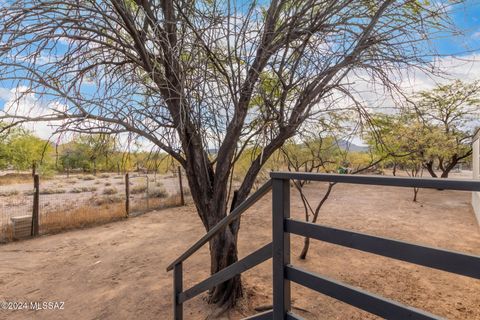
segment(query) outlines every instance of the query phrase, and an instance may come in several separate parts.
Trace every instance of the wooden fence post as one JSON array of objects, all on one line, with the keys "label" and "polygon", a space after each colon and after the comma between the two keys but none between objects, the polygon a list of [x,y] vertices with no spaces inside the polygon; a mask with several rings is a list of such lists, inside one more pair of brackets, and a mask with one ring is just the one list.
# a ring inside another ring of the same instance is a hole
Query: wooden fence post
[{"label": "wooden fence post", "polygon": [[31,235],[34,236],[38,236],[39,232],[39,189],[40,185],[39,180],[39,175],[35,173],[34,178],[34,184],[33,205],[32,220]]},{"label": "wooden fence post", "polygon": [[129,173],[126,173],[125,178],[125,191],[126,199],[125,203],[126,211],[126,217],[128,218],[129,216],[130,204],[129,200],[130,196],[129,179]]},{"label": "wooden fence post", "polygon": [[181,166],[178,166],[178,170],[179,184],[180,188],[181,202],[181,206],[184,206],[185,204],[184,193],[183,189],[183,185],[181,171]]}]

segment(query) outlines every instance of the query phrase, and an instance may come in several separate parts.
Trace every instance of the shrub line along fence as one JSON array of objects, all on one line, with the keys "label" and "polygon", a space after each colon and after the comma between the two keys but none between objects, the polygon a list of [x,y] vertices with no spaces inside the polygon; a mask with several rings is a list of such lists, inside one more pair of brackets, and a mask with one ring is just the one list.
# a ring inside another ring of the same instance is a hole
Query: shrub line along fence
[{"label": "shrub line along fence", "polygon": [[[444,319],[425,311],[404,305],[395,301],[370,293],[366,291],[292,265],[290,254],[290,233],[361,251],[477,279],[480,279],[480,256],[472,255],[424,246],[305,222],[290,218],[290,180],[318,181],[369,185],[442,189],[447,190],[480,191],[480,181],[441,179],[325,174],[271,172],[271,179],[222,220],[191,247],[167,267],[167,271],[173,270],[173,319],[178,320],[183,319],[183,303],[203,292],[250,269],[273,257],[272,267],[273,309],[245,318],[252,320],[265,320],[302,319],[291,311],[291,281],[358,308],[386,319]],[[272,190],[272,242],[233,264],[186,290],[183,289],[183,262],[210,240],[221,230],[237,219],[270,190]]]},{"label": "shrub line along fence", "polygon": [[[25,189],[25,185],[20,188],[13,185],[6,185],[7,189],[0,193],[0,242],[5,242],[12,239],[20,239],[60,231],[66,229],[107,222],[140,214],[157,209],[174,206],[185,205],[184,190],[180,166],[177,170],[178,182],[170,177],[166,180],[156,181],[157,177],[127,173],[124,177],[104,174],[105,180],[91,176],[76,176],[81,186],[71,186],[66,198],[67,190],[60,188],[46,187],[42,189],[40,176],[36,173],[36,166],[32,166],[33,189]],[[113,184],[125,184],[124,190],[120,194]],[[163,183],[168,180],[169,184],[170,193],[165,190]],[[60,183],[68,183],[66,178]],[[124,180],[117,181],[118,177]],[[104,186],[100,186],[103,182]]]}]

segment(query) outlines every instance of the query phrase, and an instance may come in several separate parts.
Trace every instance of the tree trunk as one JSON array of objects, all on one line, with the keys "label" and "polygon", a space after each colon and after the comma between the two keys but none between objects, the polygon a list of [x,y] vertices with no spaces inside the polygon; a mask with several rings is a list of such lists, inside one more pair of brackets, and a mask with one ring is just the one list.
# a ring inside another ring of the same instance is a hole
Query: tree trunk
[{"label": "tree trunk", "polygon": [[301,253],[298,259],[305,260],[308,252],[310,243],[310,239],[309,237],[305,237],[304,240],[304,245]]},{"label": "tree trunk", "polygon": [[417,197],[419,190],[419,188],[414,188],[414,195],[413,202],[417,202]]},{"label": "tree trunk", "polygon": [[[192,173],[193,170],[200,171],[193,166],[186,166],[187,180],[190,187],[191,193],[197,208],[197,212],[207,232],[220,222],[226,215],[228,210],[226,204],[228,188],[223,187],[213,191],[212,188],[214,174],[210,166],[204,171],[206,175],[197,175],[197,178],[205,179],[199,182]],[[237,246],[238,233],[240,224],[239,220],[233,222],[223,230],[219,232],[209,241],[211,274],[214,274],[234,263],[238,261]],[[242,289],[241,276],[237,275],[231,279],[226,281],[211,289],[209,292],[208,302],[216,304],[222,308],[221,312],[225,311],[234,306],[238,298],[242,296]],[[235,192],[232,201],[231,212],[243,199],[238,198],[238,192]]]},{"label": "tree trunk", "polygon": [[436,173],[434,171],[433,166],[434,162],[432,161],[428,161],[430,162],[425,163],[425,165],[424,165],[427,170],[433,178],[437,178],[438,177]]},{"label": "tree trunk", "polygon": [[[336,183],[329,183],[328,188],[326,192],[321,200],[315,209],[314,213],[313,214],[312,223],[316,223],[319,215],[320,210],[324,204],[328,199],[330,195],[332,190]],[[306,257],[309,249],[310,240],[307,236],[304,241],[304,246],[300,255],[299,258],[303,260],[307,258]]]},{"label": "tree trunk", "polygon": [[[232,229],[229,227],[220,233],[210,241],[211,271],[211,275],[221,270],[238,261],[238,257],[236,235],[232,233]],[[214,303],[227,308],[233,307],[239,297],[241,297],[243,293],[242,289],[241,276],[237,275],[231,279],[224,282],[210,290],[209,295],[209,302]]]},{"label": "tree trunk", "polygon": [[448,178],[448,176],[451,170],[458,164],[459,160],[456,156],[454,156],[450,159],[450,163],[443,169],[441,176],[441,178]]}]

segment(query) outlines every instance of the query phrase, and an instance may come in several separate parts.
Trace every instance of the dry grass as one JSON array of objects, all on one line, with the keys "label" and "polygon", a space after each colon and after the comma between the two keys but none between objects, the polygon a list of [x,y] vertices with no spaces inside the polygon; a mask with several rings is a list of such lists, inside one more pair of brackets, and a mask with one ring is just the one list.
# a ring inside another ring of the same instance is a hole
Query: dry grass
[{"label": "dry grass", "polygon": [[3,191],[0,191],[0,197],[9,197],[14,196],[19,194],[19,191],[17,190],[7,190]]},{"label": "dry grass", "polygon": [[[125,199],[116,195],[111,195],[100,197],[92,197],[91,201],[86,205],[77,208],[73,207],[56,208],[49,211],[40,212],[40,233],[47,234],[58,233],[67,230],[97,225],[119,220],[125,218]],[[142,213],[155,210],[175,207],[180,205],[181,199],[179,194],[167,197],[163,189],[158,189],[158,197],[149,199],[148,206],[145,199],[131,204],[131,212]],[[11,224],[0,224],[0,242],[8,242],[13,240],[13,232]]]},{"label": "dry grass", "polygon": [[147,202],[144,198],[142,201],[136,202],[131,203],[130,210],[132,212],[144,212],[161,209],[169,208],[179,206],[181,203],[181,198],[180,194],[176,194],[165,198],[153,198],[149,199],[147,207]]},{"label": "dry grass", "polygon": [[33,179],[31,174],[29,173],[10,173],[0,176],[0,185],[4,185],[19,184],[30,182],[33,184]]},{"label": "dry grass", "polygon": [[97,188],[95,187],[76,187],[72,189],[71,188],[70,193],[78,193],[89,192],[93,192],[97,191]]},{"label": "dry grass", "polygon": [[61,194],[66,193],[66,190],[61,188],[46,188],[44,189],[40,188],[40,192],[38,192],[42,195],[57,194]]},{"label": "dry grass", "polygon": [[155,188],[151,190],[149,190],[148,195],[149,197],[154,198],[166,198],[168,197],[168,193],[163,187],[161,188]]},{"label": "dry grass", "polygon": [[57,233],[68,229],[81,228],[93,225],[101,224],[121,219],[125,217],[125,206],[122,202],[106,204],[98,206],[87,205],[82,207],[70,209],[69,211],[62,210],[43,213],[40,218],[41,223],[40,227],[43,234],[48,233]]},{"label": "dry grass", "polygon": [[8,242],[13,241],[13,227],[11,223],[7,223],[0,227],[0,243],[4,243]]},{"label": "dry grass", "polygon": [[134,185],[134,186],[130,188],[130,194],[138,194],[145,193],[147,190],[147,185],[145,184],[141,184],[137,185]]},{"label": "dry grass", "polygon": [[114,187],[107,187],[103,190],[103,194],[106,195],[110,195],[117,194],[118,192],[118,190]]},{"label": "dry grass", "polygon": [[99,206],[107,204],[111,204],[120,202],[125,201],[125,198],[121,196],[115,195],[109,195],[101,197],[95,196],[90,199],[91,203],[95,203],[95,205]]},{"label": "dry grass", "polygon": [[78,179],[86,181],[89,181],[96,180],[96,177],[92,175],[82,175],[84,176],[79,176]]}]

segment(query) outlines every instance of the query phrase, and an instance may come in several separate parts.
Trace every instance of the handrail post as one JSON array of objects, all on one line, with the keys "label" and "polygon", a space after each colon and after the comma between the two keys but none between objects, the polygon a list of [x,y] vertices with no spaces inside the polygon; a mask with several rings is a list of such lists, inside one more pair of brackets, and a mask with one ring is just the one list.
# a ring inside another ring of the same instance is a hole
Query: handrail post
[{"label": "handrail post", "polygon": [[173,319],[176,320],[183,320],[183,303],[179,303],[179,294],[182,293],[183,289],[183,271],[182,264],[181,262],[179,263],[174,265],[173,274],[173,304],[174,308],[173,313]]},{"label": "handrail post", "polygon": [[290,187],[288,179],[272,179],[272,199],[273,251],[273,320],[280,320],[286,319],[287,315],[291,308],[290,281],[285,278],[285,266],[290,263],[290,234],[285,232],[284,225],[284,220],[290,217]]}]

